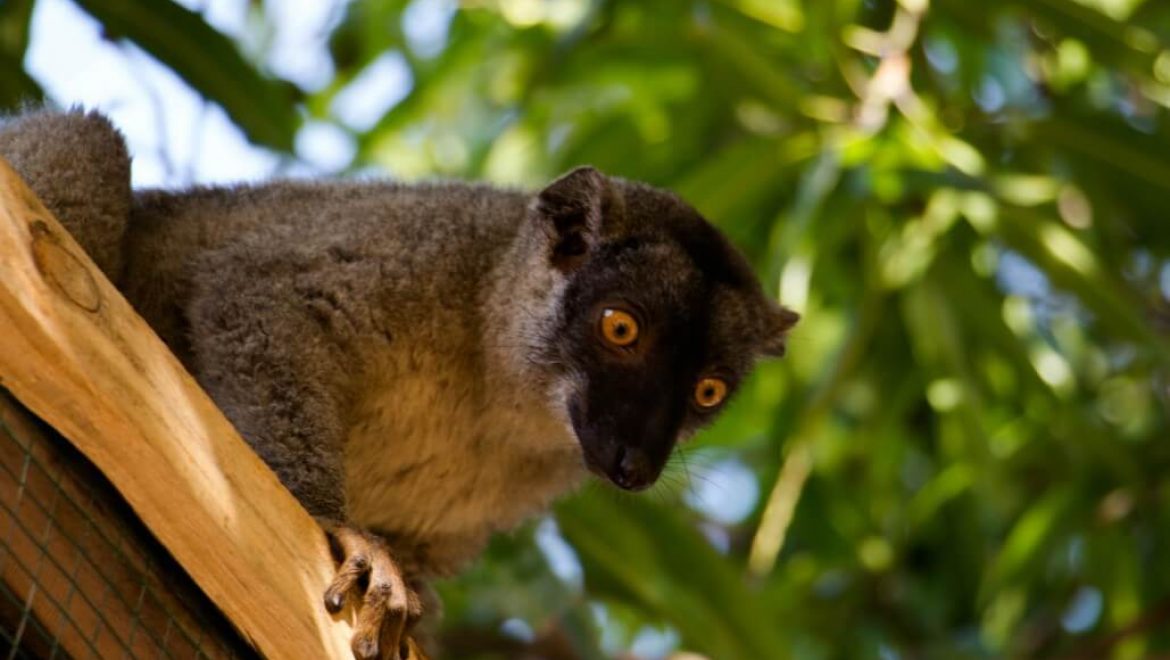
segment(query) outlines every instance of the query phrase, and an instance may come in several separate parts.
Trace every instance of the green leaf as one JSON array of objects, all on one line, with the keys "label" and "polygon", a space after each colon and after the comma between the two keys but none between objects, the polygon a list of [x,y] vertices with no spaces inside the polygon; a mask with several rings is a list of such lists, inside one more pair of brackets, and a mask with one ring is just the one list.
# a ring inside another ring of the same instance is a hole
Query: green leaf
[{"label": "green leaf", "polygon": [[1026,580],[1034,566],[1043,561],[1078,500],[1077,493],[1067,486],[1054,488],[1025,509],[1013,526],[1002,546],[988,567],[981,590],[985,600],[998,592],[1020,581]]},{"label": "green leaf", "polygon": [[778,613],[769,612],[765,602],[748,588],[741,573],[715,551],[698,532],[677,515],[654,506],[642,498],[620,502],[603,492],[572,498],[558,506],[558,522],[566,538],[575,546],[585,567],[587,583],[593,591],[637,602],[662,620],[678,628],[686,647],[721,658],[782,658],[784,645]]},{"label": "green leaf", "polygon": [[130,40],[171,68],[195,89],[209,99],[221,105],[252,141],[283,151],[291,151],[299,121],[293,104],[298,95],[293,86],[263,76],[245,60],[230,39],[207,25],[198,14],[168,0],[77,0],[78,4],[100,21],[108,34]]},{"label": "green leaf", "polygon": [[1138,297],[1104,267],[1095,254],[1065,227],[1030,210],[1005,207],[1000,225],[1002,237],[1014,248],[1042,267],[1056,285],[1072,291],[1088,307],[1095,312],[1098,322],[1106,328],[1147,348],[1164,364],[1170,364],[1170,342],[1156,331],[1142,311]]},{"label": "green leaf", "polygon": [[43,99],[44,94],[37,83],[26,73],[21,65],[28,43],[30,23],[34,4],[33,0],[6,0],[5,4],[0,4],[0,108],[14,108],[23,103],[37,102]]}]

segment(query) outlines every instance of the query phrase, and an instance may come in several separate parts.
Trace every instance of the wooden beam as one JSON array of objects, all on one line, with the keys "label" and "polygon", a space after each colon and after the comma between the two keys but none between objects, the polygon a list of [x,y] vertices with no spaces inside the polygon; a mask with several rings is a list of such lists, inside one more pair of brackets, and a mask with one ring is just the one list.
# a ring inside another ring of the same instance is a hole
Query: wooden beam
[{"label": "wooden beam", "polygon": [[0,382],[26,406],[66,437],[106,475],[154,534],[249,642],[269,658],[349,658],[352,612],[348,610],[335,619],[322,606],[322,595],[335,570],[320,528],[247,445],[172,354],[9,167],[0,158]]}]

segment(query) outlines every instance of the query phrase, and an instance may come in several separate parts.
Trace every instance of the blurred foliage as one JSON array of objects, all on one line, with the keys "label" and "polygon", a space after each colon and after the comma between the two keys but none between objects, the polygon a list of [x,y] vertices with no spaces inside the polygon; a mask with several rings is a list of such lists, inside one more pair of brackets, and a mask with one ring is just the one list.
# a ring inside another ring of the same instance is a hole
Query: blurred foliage
[{"label": "blurred foliage", "polygon": [[[717,426],[684,448],[663,487],[633,499],[596,486],[560,505],[555,519],[495,542],[486,560],[444,588],[448,642],[458,655],[540,653],[550,658],[693,652],[715,658],[1142,657],[1170,651],[1170,438],[1168,431],[1170,297],[1170,2],[1131,0],[472,0],[354,1],[341,10],[329,41],[335,76],[321,89],[298,89],[265,73],[262,38],[237,45],[170,3],[78,0],[118,38],[133,40],[222,106],[253,140],[284,150],[292,146],[299,125],[330,123],[351,134],[358,147],[352,169],[381,168],[405,179],[439,174],[534,186],[580,162],[678,190],[748,251],[771,290],[805,315],[785,360],[763,366]],[[387,55],[409,67],[410,91],[371,126],[345,126],[334,100]],[[0,63],[21,58],[30,1],[0,4]],[[0,103],[37,93],[36,83],[13,67],[0,65]],[[749,503],[731,514],[700,502],[703,491]],[[584,580],[568,569],[562,537],[580,562]],[[254,30],[265,30],[265,6],[254,1]]]}]

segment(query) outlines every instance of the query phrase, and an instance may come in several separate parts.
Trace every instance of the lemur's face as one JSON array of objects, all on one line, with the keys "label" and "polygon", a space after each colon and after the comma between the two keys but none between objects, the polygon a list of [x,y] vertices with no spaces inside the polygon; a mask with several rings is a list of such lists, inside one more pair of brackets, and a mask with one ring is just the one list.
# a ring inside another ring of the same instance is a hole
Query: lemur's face
[{"label": "lemur's face", "polygon": [[543,191],[534,209],[547,215],[553,225],[551,259],[566,276],[555,321],[549,324],[547,364],[556,364],[558,400],[580,444],[587,468],[625,490],[641,490],[655,483],[677,442],[716,418],[759,355],[783,353],[785,334],[798,317],[765,297],[744,261],[708,223],[673,195],[647,187],[606,178],[592,169],[576,170]]}]

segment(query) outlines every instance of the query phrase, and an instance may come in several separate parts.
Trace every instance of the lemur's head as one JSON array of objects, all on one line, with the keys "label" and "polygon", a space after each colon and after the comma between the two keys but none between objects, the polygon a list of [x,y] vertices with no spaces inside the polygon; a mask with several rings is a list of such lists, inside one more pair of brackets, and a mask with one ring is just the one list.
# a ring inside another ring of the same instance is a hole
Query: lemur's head
[{"label": "lemur's head", "polygon": [[760,356],[784,354],[786,334],[799,317],[767,297],[742,255],[692,208],[672,193],[608,176],[586,166],[565,175],[532,197],[522,235],[527,273],[542,273],[524,283],[514,281],[516,300],[540,301],[523,311],[516,325],[528,370],[543,386],[554,412],[573,429],[589,469],[624,489],[640,490],[656,482],[676,442],[714,419]]}]

